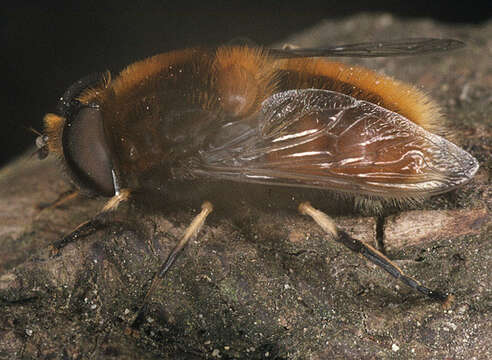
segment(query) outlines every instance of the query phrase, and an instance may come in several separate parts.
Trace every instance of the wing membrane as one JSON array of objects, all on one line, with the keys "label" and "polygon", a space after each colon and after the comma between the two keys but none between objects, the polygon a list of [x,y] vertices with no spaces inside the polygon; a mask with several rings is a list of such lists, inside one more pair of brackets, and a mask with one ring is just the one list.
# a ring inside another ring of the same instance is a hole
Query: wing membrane
[{"label": "wing membrane", "polygon": [[441,137],[428,132],[402,116],[374,104],[331,91],[315,89],[285,91],[274,95],[263,102],[261,111],[254,121],[230,123],[223,127],[215,136],[217,144],[202,152],[193,166],[193,172],[197,175],[233,180],[292,186],[313,187],[385,197],[406,197],[445,192],[469,180],[478,168],[476,160],[465,151]]},{"label": "wing membrane", "polygon": [[341,57],[378,57],[401,56],[407,56],[453,50],[464,47],[464,43],[458,40],[450,39],[420,38],[411,38],[409,39],[401,39],[392,41],[374,42],[360,43],[312,49],[271,49],[271,55],[281,58],[316,57],[336,56]]}]

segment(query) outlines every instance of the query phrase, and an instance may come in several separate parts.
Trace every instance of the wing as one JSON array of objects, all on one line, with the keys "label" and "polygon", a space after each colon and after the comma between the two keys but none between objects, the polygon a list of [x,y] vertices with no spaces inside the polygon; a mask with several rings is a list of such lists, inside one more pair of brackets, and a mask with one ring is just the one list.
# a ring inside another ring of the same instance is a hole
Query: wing
[{"label": "wing", "polygon": [[443,138],[428,132],[404,117],[374,104],[331,91],[315,89],[288,90],[274,95],[263,102],[261,110],[257,117],[248,123],[239,121],[226,124],[216,133],[207,150],[200,152],[199,158],[194,161],[192,171],[195,175],[246,182],[319,188],[390,198],[430,195],[445,192],[469,180],[478,169],[477,161],[468,153]]},{"label": "wing", "polygon": [[418,38],[411,38],[409,39],[401,39],[392,41],[378,42],[372,42],[342,45],[324,48],[308,49],[271,49],[270,54],[275,57],[282,58],[315,57],[337,56],[340,57],[378,57],[401,56],[406,56],[424,54],[452,50],[464,47],[464,43],[460,41],[452,39]]}]

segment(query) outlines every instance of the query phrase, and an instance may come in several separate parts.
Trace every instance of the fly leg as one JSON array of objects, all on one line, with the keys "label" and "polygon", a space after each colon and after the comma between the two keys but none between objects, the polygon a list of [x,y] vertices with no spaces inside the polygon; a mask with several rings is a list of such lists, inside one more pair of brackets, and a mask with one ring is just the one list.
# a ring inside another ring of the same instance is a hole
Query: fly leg
[{"label": "fly leg", "polygon": [[308,202],[304,202],[299,205],[299,210],[301,214],[310,216],[323,230],[332,236],[337,242],[341,243],[354,252],[366,257],[370,261],[383,269],[395,278],[432,299],[442,302],[444,307],[448,307],[453,300],[453,296],[442,293],[428,288],[424,286],[417,280],[407,275],[394,263],[382,253],[373,247],[359,240],[353,238],[343,230],[339,229],[331,218],[324,213],[314,208]]},{"label": "fly leg", "polygon": [[187,228],[177,244],[168,256],[166,260],[162,263],[159,269],[154,276],[151,284],[143,300],[143,303],[138,312],[130,328],[137,329],[143,321],[144,314],[149,300],[155,290],[165,276],[167,272],[183,249],[192,238],[197,235],[203,226],[207,217],[213,210],[213,205],[207,201],[202,204],[202,211],[195,217]]},{"label": "fly leg", "polygon": [[130,194],[130,190],[122,189],[106,203],[102,210],[91,219],[79,225],[70,233],[59,240],[52,244],[52,256],[58,255],[60,249],[71,243],[89,235],[100,229],[101,229],[107,226],[107,221],[110,214],[123,202],[128,201]]},{"label": "fly leg", "polygon": [[55,201],[48,203],[44,203],[37,205],[37,207],[40,212],[40,213],[45,210],[56,208],[76,198],[80,195],[80,191],[78,190],[74,190],[72,189],[60,195]]}]

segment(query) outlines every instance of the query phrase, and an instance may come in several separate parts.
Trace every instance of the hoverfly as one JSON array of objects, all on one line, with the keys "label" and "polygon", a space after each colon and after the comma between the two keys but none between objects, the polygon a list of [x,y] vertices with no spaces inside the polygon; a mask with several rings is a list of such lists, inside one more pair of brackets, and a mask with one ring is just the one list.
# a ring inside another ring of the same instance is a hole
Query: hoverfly
[{"label": "hoverfly", "polygon": [[[73,181],[83,192],[110,198],[100,213],[54,245],[57,250],[96,227],[104,216],[138,193],[164,194],[171,184],[207,181],[245,182],[296,188],[305,187],[351,194],[362,198],[395,201],[423,198],[452,190],[468,182],[478,170],[478,163],[470,154],[442,137],[432,133],[441,119],[438,106],[416,88],[370,70],[316,58],[331,56],[353,56],[366,57],[411,55],[455,49],[464,45],[456,40],[419,38],[389,42],[356,44],[320,49],[271,49],[247,46],[222,46],[214,48],[193,48],[161,54],[130,65],[113,79],[108,73],[89,76],[73,84],[59,101],[58,114],[47,114],[44,119],[45,129],[37,143],[43,156],[50,152],[60,156]],[[429,289],[405,274],[380,251],[352,237],[337,227],[332,218],[303,201],[299,206],[300,212],[310,216],[333,238],[382,268],[396,278],[433,299],[447,301],[447,295]],[[190,238],[197,234],[213,208],[214,199],[204,199],[202,210],[192,222],[179,242],[156,274],[145,299],[144,304]]]}]

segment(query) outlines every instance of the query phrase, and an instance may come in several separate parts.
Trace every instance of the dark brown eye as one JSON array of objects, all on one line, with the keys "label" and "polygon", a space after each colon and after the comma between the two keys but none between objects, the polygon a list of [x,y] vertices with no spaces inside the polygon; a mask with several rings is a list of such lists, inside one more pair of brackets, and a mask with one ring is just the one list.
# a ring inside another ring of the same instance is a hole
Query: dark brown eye
[{"label": "dark brown eye", "polygon": [[115,193],[113,181],[112,166],[109,149],[104,132],[101,113],[98,107],[94,105],[82,106],[73,112],[71,118],[67,119],[63,133],[63,150],[65,159],[70,170],[75,180],[80,186],[97,194],[111,196]]},{"label": "dark brown eye", "polygon": [[60,97],[57,107],[57,113],[67,119],[74,117],[74,112],[78,110],[81,105],[77,98],[85,91],[90,88],[96,87],[104,82],[104,75],[101,73],[94,73],[86,76],[72,84],[64,93],[62,97]]}]

